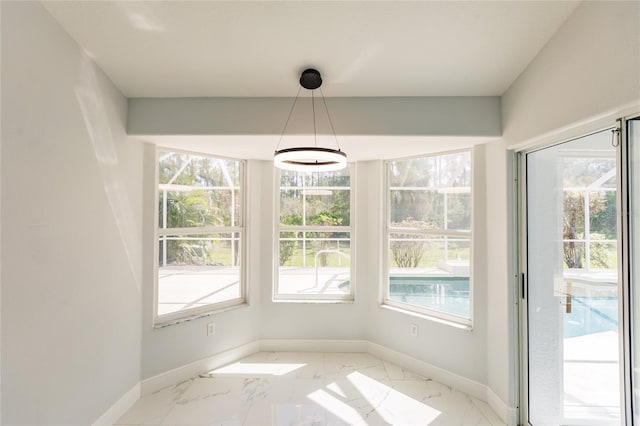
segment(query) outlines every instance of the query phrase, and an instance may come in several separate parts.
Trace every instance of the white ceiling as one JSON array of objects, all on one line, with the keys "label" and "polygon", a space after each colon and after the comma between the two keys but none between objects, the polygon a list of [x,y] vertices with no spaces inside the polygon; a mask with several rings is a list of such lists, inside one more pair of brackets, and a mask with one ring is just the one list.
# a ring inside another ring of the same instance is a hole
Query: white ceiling
[{"label": "white ceiling", "polygon": [[68,32],[102,68],[127,97],[256,96],[295,96],[299,86],[297,80],[302,69],[312,65],[322,72],[324,80],[322,88],[325,96],[490,96],[503,94],[577,6],[578,2],[562,1],[466,1],[427,2],[377,1],[260,1],[256,2],[184,1],[72,1],[54,2],[44,1],[44,5]]}]

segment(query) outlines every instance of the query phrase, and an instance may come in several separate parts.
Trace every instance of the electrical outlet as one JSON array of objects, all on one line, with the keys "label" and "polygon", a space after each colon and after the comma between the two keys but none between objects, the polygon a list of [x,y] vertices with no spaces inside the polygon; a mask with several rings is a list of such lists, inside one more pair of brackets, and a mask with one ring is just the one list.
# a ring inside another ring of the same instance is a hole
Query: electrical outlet
[{"label": "electrical outlet", "polygon": [[418,335],[418,326],[415,324],[410,324],[410,335],[414,337],[417,337]]},{"label": "electrical outlet", "polygon": [[207,336],[210,336],[215,335],[216,330],[215,323],[212,322],[207,324]]}]

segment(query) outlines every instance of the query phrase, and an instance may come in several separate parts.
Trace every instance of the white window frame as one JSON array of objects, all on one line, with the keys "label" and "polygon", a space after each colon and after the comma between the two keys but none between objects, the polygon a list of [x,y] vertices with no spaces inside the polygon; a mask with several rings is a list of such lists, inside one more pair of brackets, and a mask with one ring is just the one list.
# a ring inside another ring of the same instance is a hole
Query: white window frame
[{"label": "white window frame", "polygon": [[[240,159],[199,152],[189,151],[160,146],[156,146],[155,152],[154,175],[155,173],[154,184],[154,274],[153,315],[155,327],[160,327],[193,319],[206,316],[246,304],[247,296],[247,239],[247,204],[248,196],[247,173],[247,161]],[[240,297],[198,307],[185,309],[161,315],[158,314],[159,278],[159,246],[160,238],[164,235],[188,235],[209,234],[212,233],[236,233],[240,234],[239,242],[240,246],[239,251]],[[159,163],[161,152],[174,152],[180,154],[214,158],[222,160],[239,161],[241,165],[240,180],[240,211],[239,219],[241,223],[233,226],[213,226],[182,228],[162,228],[158,222],[159,214]]]},{"label": "white window frame", "polygon": [[[393,159],[385,160],[383,176],[384,186],[384,228],[382,258],[382,275],[381,305],[393,308],[402,312],[453,325],[460,326],[471,329],[473,325],[473,299],[474,289],[473,282],[474,260],[473,239],[472,235],[475,221],[474,209],[475,173],[475,158],[473,149],[461,149],[459,150],[432,153]],[[446,229],[447,224],[446,217],[444,223],[444,229],[436,230],[419,230],[411,228],[390,227],[391,210],[390,195],[391,190],[390,183],[390,171],[389,164],[393,162],[432,157],[436,157],[467,152],[470,156],[471,172],[471,189],[470,194],[471,216],[470,231],[450,230]],[[391,299],[389,294],[390,286],[390,234],[399,234],[397,233],[426,236],[462,238],[469,239],[469,318]]]},{"label": "white window frame", "polygon": [[[279,169],[275,169],[274,178],[274,253],[273,260],[274,270],[273,277],[272,300],[276,302],[309,302],[350,303],[355,300],[355,294],[356,280],[355,276],[356,266],[356,231],[355,227],[356,193],[356,164],[348,163],[350,183],[349,189],[350,195],[350,209],[349,226],[280,226],[280,183],[281,173]],[[350,293],[341,295],[337,294],[326,295],[318,294],[279,294],[279,267],[280,233],[289,231],[318,232],[349,232],[350,256]],[[332,189],[343,190],[347,187],[336,187]]]}]

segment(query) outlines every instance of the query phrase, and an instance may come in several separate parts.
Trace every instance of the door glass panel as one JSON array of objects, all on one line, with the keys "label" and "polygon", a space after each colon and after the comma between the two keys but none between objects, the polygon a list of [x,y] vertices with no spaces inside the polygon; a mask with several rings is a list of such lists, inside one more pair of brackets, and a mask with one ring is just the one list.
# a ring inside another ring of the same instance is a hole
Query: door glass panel
[{"label": "door glass panel", "polygon": [[619,292],[617,264],[616,193],[617,182],[616,151],[611,142],[611,131],[606,131],[530,153],[526,156],[527,184],[527,265],[528,404],[529,422],[533,425],[619,425],[621,421],[620,396],[620,373],[618,296]]},{"label": "door glass panel", "polygon": [[632,339],[632,367],[633,373],[631,377],[633,391],[632,400],[634,424],[640,424],[640,304],[640,292],[638,284],[640,277],[640,117],[628,122],[628,131],[630,159],[630,212],[631,244],[632,248],[630,261],[631,277],[631,292],[632,304],[631,315]]}]

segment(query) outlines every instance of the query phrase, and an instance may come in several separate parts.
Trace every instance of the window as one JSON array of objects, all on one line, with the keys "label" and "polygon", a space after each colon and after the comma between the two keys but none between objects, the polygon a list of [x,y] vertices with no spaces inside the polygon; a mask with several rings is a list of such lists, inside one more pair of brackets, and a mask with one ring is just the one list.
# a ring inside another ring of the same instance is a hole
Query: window
[{"label": "window", "polygon": [[307,173],[280,171],[277,176],[278,188],[278,201],[276,250],[277,274],[273,299],[287,300],[353,300],[353,270],[351,260],[354,254],[352,244],[353,224],[352,191],[353,179],[350,166],[340,171]]},{"label": "window", "polygon": [[384,304],[402,309],[471,326],[470,278],[472,205],[471,198],[471,151],[465,151],[417,158],[387,161],[387,207],[386,254],[387,276],[384,292]]},{"label": "window", "polygon": [[158,150],[158,185],[157,268],[156,311],[157,318],[162,321],[171,320],[189,315],[197,315],[214,309],[238,304],[244,301],[243,267],[244,257],[244,162],[237,160],[217,158],[204,155],[164,150]]}]

